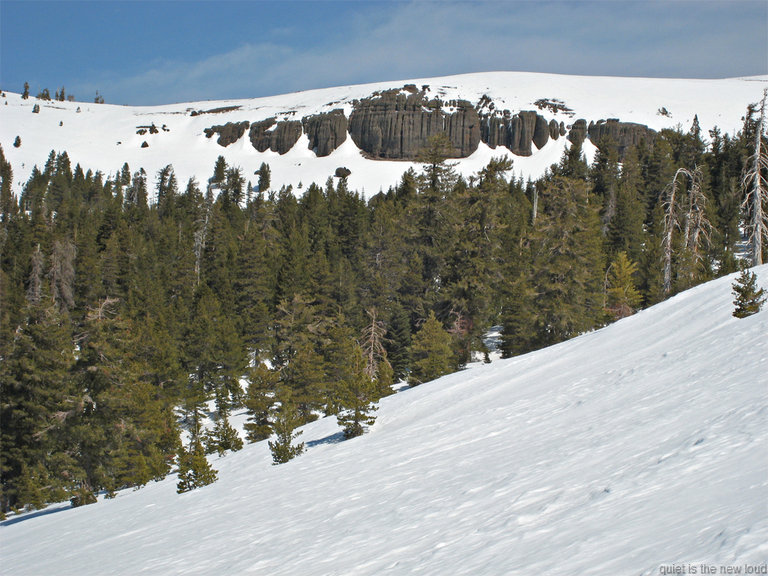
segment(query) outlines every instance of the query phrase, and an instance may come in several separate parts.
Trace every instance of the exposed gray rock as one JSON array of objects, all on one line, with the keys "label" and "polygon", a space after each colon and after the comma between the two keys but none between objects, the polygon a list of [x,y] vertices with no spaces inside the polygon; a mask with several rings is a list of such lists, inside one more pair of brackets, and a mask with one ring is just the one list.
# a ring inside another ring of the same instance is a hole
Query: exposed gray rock
[{"label": "exposed gray rock", "polygon": [[582,144],[588,135],[593,144],[600,148],[602,140],[610,139],[617,147],[619,159],[623,158],[628,148],[639,144],[645,140],[651,142],[655,139],[656,132],[645,125],[635,123],[621,122],[617,119],[600,120],[596,122],[591,121],[588,126],[585,119],[578,119],[570,128],[568,139],[574,143]]},{"label": "exposed gray rock", "polygon": [[543,147],[549,139],[549,123],[534,111],[522,111],[513,116],[508,110],[504,110],[502,118],[497,115],[490,115],[483,118],[481,124],[481,139],[492,148],[503,145],[516,155],[528,156],[532,154],[532,144],[535,140],[537,148]]},{"label": "exposed gray rock", "polygon": [[337,148],[345,141],[347,136],[348,122],[343,110],[339,109],[330,112],[302,118],[303,128],[309,139],[309,148],[315,151],[317,156],[327,156]]},{"label": "exposed gray rock", "polygon": [[[532,153],[531,145],[535,129],[536,121],[538,114],[534,111],[522,111],[512,120],[511,129],[510,148],[513,153],[523,156],[530,156]],[[518,119],[517,123],[514,119]]]},{"label": "exposed gray rock", "polygon": [[556,120],[552,119],[549,123],[549,135],[551,139],[556,140],[560,137],[561,133],[560,132],[560,126],[562,123],[559,125]]},{"label": "exposed gray rock", "polygon": [[390,90],[356,102],[349,119],[349,132],[352,139],[359,148],[373,158],[404,159],[414,159],[419,151],[427,145],[430,137],[441,132],[447,133],[453,146],[451,157],[466,157],[476,150],[480,140],[480,122],[474,107],[467,101],[455,101],[456,112],[449,114],[443,113],[441,100],[427,100],[424,91],[412,92],[412,88],[405,93],[399,90]]},{"label": "exposed gray rock", "polygon": [[217,142],[221,146],[226,147],[240,139],[248,128],[250,124],[247,120],[242,122],[236,123],[229,122],[229,123],[222,125],[216,125],[205,129],[204,132],[207,138],[211,138],[215,134],[219,135]]},{"label": "exposed gray rock", "polygon": [[285,154],[295,145],[302,133],[302,123],[299,121],[277,121],[274,117],[263,121],[252,123],[250,130],[249,137],[253,146],[261,153],[269,149],[280,154]]},{"label": "exposed gray rock", "polygon": [[568,135],[568,139],[575,145],[582,145],[587,136],[587,124],[585,119],[578,119],[570,128]]},{"label": "exposed gray rock", "polygon": [[335,177],[342,178],[346,178],[351,175],[351,170],[345,167],[338,167],[335,171]]},{"label": "exposed gray rock", "polygon": [[550,134],[549,123],[541,116],[537,114],[535,119],[535,123],[533,139],[533,143],[536,145],[537,149],[543,148],[549,140]]},{"label": "exposed gray rock", "polygon": [[591,123],[588,130],[589,137],[592,142],[599,147],[601,142],[605,138],[610,138],[616,145],[618,150],[619,158],[622,159],[626,151],[630,147],[639,145],[643,140],[651,142],[655,139],[656,132],[645,125],[635,123],[621,122],[617,119],[608,119],[607,121],[601,120],[595,123]]}]

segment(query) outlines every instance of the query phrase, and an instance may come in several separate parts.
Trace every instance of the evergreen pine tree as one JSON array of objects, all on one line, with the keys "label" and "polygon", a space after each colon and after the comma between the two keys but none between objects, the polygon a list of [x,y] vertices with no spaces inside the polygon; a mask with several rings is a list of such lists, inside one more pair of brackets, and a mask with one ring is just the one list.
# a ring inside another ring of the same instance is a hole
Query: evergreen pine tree
[{"label": "evergreen pine tree", "polygon": [[229,422],[226,412],[222,412],[219,416],[213,429],[207,432],[202,436],[206,454],[210,454],[215,452],[220,456],[224,455],[227,450],[234,452],[243,448],[243,442],[238,433]]},{"label": "evergreen pine tree", "polygon": [[290,390],[282,389],[278,396],[280,405],[275,414],[272,427],[275,437],[274,441],[270,440],[268,444],[272,453],[274,465],[285,463],[304,452],[304,443],[292,444],[295,439],[303,433],[294,431],[302,422],[295,405],[292,400]]},{"label": "evergreen pine tree", "polygon": [[350,369],[346,378],[337,383],[337,397],[340,410],[337,416],[337,423],[342,427],[345,437],[349,439],[363,434],[366,426],[372,426],[376,418],[370,413],[377,409],[374,404],[380,398],[377,383],[368,373],[363,350],[360,346],[354,344],[352,356],[347,359]]},{"label": "evergreen pine tree", "polygon": [[744,318],[750,316],[759,312],[767,297],[763,288],[758,287],[756,274],[745,269],[732,285],[733,291],[735,298],[734,302],[735,308],[732,315],[737,318]]},{"label": "evergreen pine tree", "polygon": [[534,306],[536,317],[532,328],[536,347],[548,346],[593,328],[602,321],[603,254],[599,219],[595,203],[591,202],[586,183],[579,179],[555,177],[543,187],[541,196],[542,208],[531,236],[532,262],[532,285],[536,287]]},{"label": "evergreen pine tree", "polygon": [[407,313],[399,303],[393,303],[391,308],[388,331],[384,344],[387,351],[387,356],[393,371],[393,379],[398,381],[406,378],[410,367],[411,357],[410,351],[411,347],[411,334],[410,321]]},{"label": "evergreen pine tree", "polygon": [[264,193],[268,191],[271,185],[271,171],[269,165],[265,163],[262,163],[257,173],[258,175],[258,182],[257,186],[260,193]]},{"label": "evergreen pine tree", "polygon": [[199,440],[193,440],[190,445],[189,449],[182,449],[178,458],[178,475],[177,492],[182,493],[213,483],[217,480],[217,471],[211,467],[207,459],[202,445]]},{"label": "evergreen pine tree", "polygon": [[256,442],[269,438],[271,433],[270,420],[271,409],[275,399],[275,393],[279,377],[277,372],[269,369],[264,363],[260,362],[250,369],[248,375],[248,386],[245,397],[244,403],[249,415],[244,427],[249,442]]},{"label": "evergreen pine tree", "polygon": [[633,277],[637,270],[637,265],[628,258],[625,252],[619,252],[614,262],[610,265],[607,273],[606,294],[606,311],[616,320],[633,314],[641,303],[642,297],[635,286],[635,282]]},{"label": "evergreen pine tree", "polygon": [[70,372],[74,360],[72,342],[68,324],[43,298],[29,304],[26,310],[26,320],[17,330],[7,356],[0,363],[0,416],[1,426],[0,477],[4,501],[0,505],[2,510],[30,505],[38,507],[40,497],[49,502],[65,498],[69,489],[73,488],[71,481],[55,474],[74,464],[64,452],[59,453],[59,435],[64,421],[78,404]]},{"label": "evergreen pine tree", "polygon": [[409,383],[415,385],[432,380],[449,373],[455,369],[450,335],[435,316],[431,310],[429,316],[419,331],[414,335],[411,353],[413,358],[409,378]]}]

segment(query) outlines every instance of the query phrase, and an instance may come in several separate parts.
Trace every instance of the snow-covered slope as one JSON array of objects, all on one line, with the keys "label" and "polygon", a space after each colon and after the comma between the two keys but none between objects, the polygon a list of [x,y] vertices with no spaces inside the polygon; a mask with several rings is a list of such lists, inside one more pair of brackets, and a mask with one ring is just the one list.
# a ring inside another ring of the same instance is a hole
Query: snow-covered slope
[{"label": "snow-covered slope", "polygon": [[[766,76],[717,80],[693,80],[589,77],[529,73],[495,72],[341,87],[247,100],[186,103],[152,107],[131,107],[72,102],[44,102],[7,92],[0,100],[0,143],[14,170],[14,187],[18,193],[35,164],[42,166],[51,150],[68,153],[74,163],[112,175],[127,162],[133,171],[145,168],[153,185],[156,172],[167,164],[173,165],[182,188],[192,175],[202,184],[212,175],[215,159],[222,154],[230,165],[241,167],[246,178],[256,183],[254,172],[264,161],[271,166],[273,188],[317,182],[322,185],[338,166],[350,168],[349,187],[369,196],[398,182],[400,175],[414,163],[403,161],[377,161],[365,159],[350,137],[328,157],[315,157],[304,135],[288,153],[256,152],[246,136],[226,148],[217,145],[216,138],[206,139],[203,129],[229,122],[258,121],[271,117],[291,120],[340,108],[349,116],[354,100],[369,96],[376,91],[401,88],[406,84],[429,87],[429,94],[445,101],[465,99],[476,105],[485,95],[492,100],[497,110],[534,110],[538,99],[559,99],[574,112],[542,112],[549,118],[568,125],[580,117],[589,121],[612,118],[644,124],[654,129],[680,126],[687,131],[697,113],[704,133],[715,126],[732,135],[740,128],[748,103],[757,102],[768,83]],[[561,157],[567,139],[559,138],[527,157],[515,156],[503,147],[493,150],[481,142],[476,152],[459,163],[458,169],[467,176],[480,170],[493,156],[506,155],[514,159],[514,172],[519,176],[536,178]],[[228,107],[238,107],[230,112],[191,116],[190,112]],[[154,124],[160,129],[157,134],[137,134],[137,128]],[[595,151],[588,140],[584,146],[589,158]],[[33,105],[40,104],[40,113],[32,114]],[[21,147],[12,146],[17,136],[21,139]]]},{"label": "snow-covered slope", "polygon": [[[387,574],[482,575],[656,575],[684,565],[763,568],[768,558],[768,310],[743,320],[732,318],[731,276],[700,286],[616,324],[546,350],[465,370],[385,399],[369,434],[342,443],[334,419],[323,419],[304,428],[307,453],[285,465],[273,467],[265,441],[215,461],[219,482],[183,495],[175,494],[175,477],[79,509],[57,508],[6,520],[0,528],[0,565],[5,575],[176,574],[361,575]],[[760,284],[768,287],[768,265],[758,269]]]}]

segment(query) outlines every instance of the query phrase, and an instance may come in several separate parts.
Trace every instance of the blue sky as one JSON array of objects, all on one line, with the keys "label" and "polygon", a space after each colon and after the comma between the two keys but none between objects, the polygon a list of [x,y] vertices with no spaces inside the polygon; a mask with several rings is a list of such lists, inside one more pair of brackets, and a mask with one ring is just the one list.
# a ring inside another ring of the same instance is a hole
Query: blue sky
[{"label": "blue sky", "polygon": [[712,78],[768,74],[768,0],[675,0],[662,2],[626,0],[566,1],[508,0],[482,1],[254,0],[82,1],[0,0],[0,88],[20,92],[26,80],[34,92],[47,86],[52,93],[61,86],[80,99],[92,99],[98,89],[108,103],[155,104],[194,100],[256,97],[340,85],[495,70],[510,70],[591,75]]}]

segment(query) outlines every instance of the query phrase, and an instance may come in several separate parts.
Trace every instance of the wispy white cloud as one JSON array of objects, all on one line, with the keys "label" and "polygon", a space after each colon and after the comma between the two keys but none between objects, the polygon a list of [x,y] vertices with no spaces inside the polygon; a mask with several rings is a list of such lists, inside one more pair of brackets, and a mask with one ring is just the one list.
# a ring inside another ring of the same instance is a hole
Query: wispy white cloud
[{"label": "wispy white cloud", "polygon": [[[337,85],[490,70],[520,70],[578,74],[698,77],[726,77],[768,72],[768,22],[768,8],[756,2],[534,2],[530,1],[460,2],[384,2],[362,7],[345,20],[333,21],[333,30],[300,30],[290,26],[270,31],[268,42],[244,42],[234,49],[194,62],[156,61],[144,72],[123,78],[102,78],[98,81],[122,101],[140,103],[255,96]],[[77,88],[88,93],[93,86]]]}]

